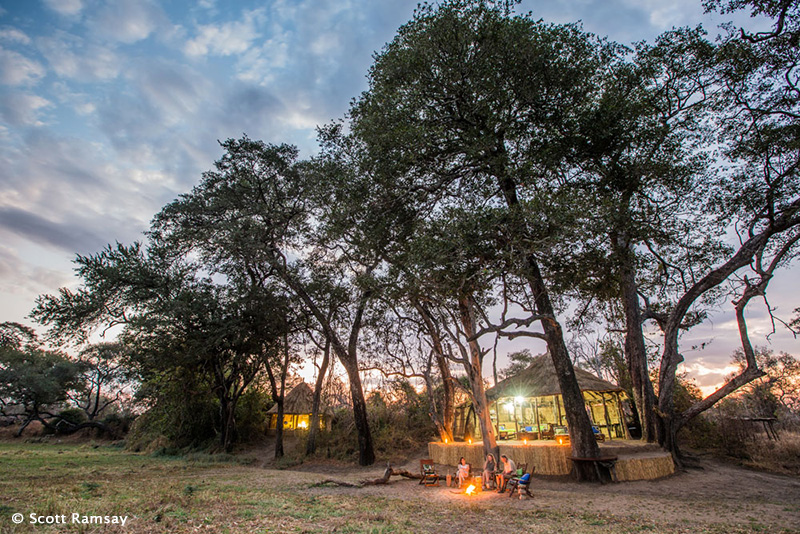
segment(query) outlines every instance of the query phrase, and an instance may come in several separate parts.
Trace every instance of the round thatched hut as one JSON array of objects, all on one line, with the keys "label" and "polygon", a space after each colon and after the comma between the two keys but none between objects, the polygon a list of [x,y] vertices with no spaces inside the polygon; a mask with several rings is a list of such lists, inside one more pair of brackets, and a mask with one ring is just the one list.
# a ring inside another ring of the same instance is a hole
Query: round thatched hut
[{"label": "round thatched hut", "polygon": [[[491,404],[491,414],[497,436],[501,439],[553,439],[554,434],[564,430],[566,422],[560,390],[555,369],[549,354],[535,356],[529,367],[515,375],[499,382],[485,393]],[[623,389],[584,370],[576,367],[575,372],[577,380],[584,397],[587,411],[594,425],[605,438],[629,438],[622,405]],[[480,427],[471,404],[458,408],[456,435],[480,439]]]},{"label": "round thatched hut", "polygon": [[[284,402],[284,418],[283,428],[288,431],[308,429],[311,422],[311,415],[313,403],[313,392],[310,386],[304,382],[301,382],[285,395]],[[267,412],[269,415],[269,430],[277,428],[278,408],[276,403]],[[320,427],[325,427],[328,423],[330,416],[330,410],[326,408],[320,407]]]}]

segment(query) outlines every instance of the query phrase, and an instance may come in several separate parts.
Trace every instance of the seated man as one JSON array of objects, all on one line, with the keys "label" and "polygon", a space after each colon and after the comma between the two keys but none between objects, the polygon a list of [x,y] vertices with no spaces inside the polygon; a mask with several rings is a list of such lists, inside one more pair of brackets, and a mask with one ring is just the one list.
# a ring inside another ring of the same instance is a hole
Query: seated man
[{"label": "seated man", "polygon": [[501,455],[501,460],[503,463],[502,479],[500,485],[498,489],[498,493],[503,493],[505,490],[509,480],[516,475],[516,466],[513,461],[509,459],[506,455]]}]

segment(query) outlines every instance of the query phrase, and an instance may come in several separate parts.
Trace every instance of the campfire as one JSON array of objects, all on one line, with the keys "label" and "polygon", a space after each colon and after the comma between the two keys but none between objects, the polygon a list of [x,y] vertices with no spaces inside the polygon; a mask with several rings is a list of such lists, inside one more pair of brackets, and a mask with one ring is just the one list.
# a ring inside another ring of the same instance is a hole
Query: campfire
[{"label": "campfire", "polygon": [[467,495],[473,495],[475,494],[476,486],[471,484],[466,488],[465,493]]}]

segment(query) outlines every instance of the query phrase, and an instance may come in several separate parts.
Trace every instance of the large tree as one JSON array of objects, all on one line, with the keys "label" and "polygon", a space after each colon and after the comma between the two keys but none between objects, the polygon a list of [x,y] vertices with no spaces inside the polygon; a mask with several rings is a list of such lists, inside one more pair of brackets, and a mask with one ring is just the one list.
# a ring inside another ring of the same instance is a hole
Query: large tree
[{"label": "large tree", "polygon": [[[715,66],[722,88],[714,100],[713,125],[717,133],[716,146],[723,159],[705,209],[730,225],[738,237],[738,243],[724,261],[698,274],[686,291],[678,296],[659,321],[665,334],[659,374],[658,407],[664,427],[661,443],[679,456],[677,433],[687,422],[741,386],[763,376],[748,330],[745,310],[753,300],[765,298],[769,285],[777,270],[797,256],[800,240],[800,122],[800,92],[798,88],[797,56],[800,51],[800,9],[795,1],[748,0],[710,1],[705,6],[726,11],[748,8],[754,13],[774,18],[772,30],[755,34],[732,26],[718,49]],[[675,408],[676,368],[683,360],[679,346],[679,336],[688,311],[699,299],[731,281],[733,304],[746,365],[710,395],[682,410]]]},{"label": "large tree", "polygon": [[511,2],[462,1],[452,0],[438,6],[420,5],[411,21],[402,27],[395,38],[377,56],[369,75],[370,87],[351,108],[352,132],[364,144],[368,164],[375,180],[385,182],[414,201],[445,204],[470,196],[476,206],[483,201],[504,207],[508,215],[498,244],[516,259],[511,264],[515,275],[525,280],[556,368],[569,423],[574,455],[585,457],[597,456],[598,450],[571,363],[541,260],[544,255],[558,254],[558,250],[549,246],[560,221],[541,221],[531,209],[532,201],[548,191],[543,169],[550,168],[551,144],[566,135],[592,93],[609,49],[574,26],[549,25],[511,14]]},{"label": "large tree", "polygon": [[[324,186],[312,164],[297,162],[297,149],[286,145],[270,145],[245,138],[222,143],[225,153],[217,162],[215,170],[205,173],[202,182],[190,192],[164,208],[155,219],[153,237],[170,248],[197,253],[211,270],[230,277],[246,280],[254,287],[269,283],[279,283],[318,324],[333,351],[347,372],[358,437],[360,464],[371,465],[375,459],[358,363],[358,342],[368,308],[376,290],[372,280],[380,259],[361,254],[342,239],[330,238],[323,225],[330,206],[320,200],[328,197],[316,188]],[[332,316],[327,296],[315,294],[320,278],[347,297]]]},{"label": "large tree", "polygon": [[56,296],[45,295],[39,298],[32,315],[41,323],[49,326],[52,338],[67,341],[83,341],[95,329],[117,324],[123,326],[122,339],[134,349],[131,364],[148,391],[157,398],[165,394],[192,395],[188,388],[160,387],[178,380],[204,388],[217,399],[220,446],[230,451],[236,439],[235,409],[242,395],[275,356],[285,329],[286,308],[279,296],[265,291],[258,293],[238,291],[235,285],[219,285],[205,277],[200,266],[170,253],[169,257],[157,246],[144,249],[138,244],[126,246],[117,243],[92,256],[79,256],[76,261],[83,284],[76,292],[65,288]]}]

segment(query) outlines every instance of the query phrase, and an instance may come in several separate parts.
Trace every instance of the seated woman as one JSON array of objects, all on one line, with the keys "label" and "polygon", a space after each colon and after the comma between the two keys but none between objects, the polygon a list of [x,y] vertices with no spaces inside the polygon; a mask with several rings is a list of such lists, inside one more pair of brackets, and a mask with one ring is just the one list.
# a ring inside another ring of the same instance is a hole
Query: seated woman
[{"label": "seated woman", "polygon": [[457,469],[456,476],[458,483],[459,487],[461,487],[462,483],[469,477],[470,473],[470,465],[466,463],[465,457],[461,457],[458,464]]},{"label": "seated woman", "polygon": [[482,484],[484,490],[488,490],[494,482],[495,473],[496,467],[496,461],[493,454],[489,453],[486,458],[483,468],[482,477]]}]

